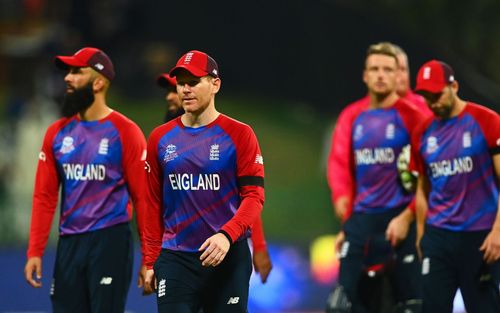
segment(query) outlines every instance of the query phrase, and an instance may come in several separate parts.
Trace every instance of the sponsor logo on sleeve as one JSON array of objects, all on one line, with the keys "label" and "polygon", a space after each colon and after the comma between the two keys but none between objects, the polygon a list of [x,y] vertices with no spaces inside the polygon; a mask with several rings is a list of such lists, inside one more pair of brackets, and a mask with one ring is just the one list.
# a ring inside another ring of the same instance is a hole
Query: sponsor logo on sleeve
[{"label": "sponsor logo on sleeve", "polygon": [[46,154],[42,151],[40,151],[39,154],[38,158],[40,158],[38,159],[45,162],[46,160]]},{"label": "sponsor logo on sleeve", "polygon": [[256,164],[261,164],[262,166],[264,162],[263,160],[263,156],[259,154],[256,154],[255,161]]}]

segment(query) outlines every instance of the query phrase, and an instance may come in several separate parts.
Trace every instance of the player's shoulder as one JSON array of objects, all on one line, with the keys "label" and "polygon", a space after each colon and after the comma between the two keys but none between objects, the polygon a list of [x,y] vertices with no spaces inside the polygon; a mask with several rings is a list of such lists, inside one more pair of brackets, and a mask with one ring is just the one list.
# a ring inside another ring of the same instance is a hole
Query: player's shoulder
[{"label": "player's shoulder", "polygon": [[483,105],[471,102],[467,102],[465,109],[466,112],[471,114],[475,117],[479,119],[496,119],[500,118],[497,112]]},{"label": "player's shoulder", "polygon": [[157,138],[161,137],[178,125],[182,125],[180,121],[181,117],[179,116],[169,121],[154,128],[151,132],[149,136],[149,138]]},{"label": "player's shoulder", "polygon": [[67,125],[72,122],[76,121],[76,116],[71,116],[73,117],[62,117],[55,121],[47,127],[47,134],[55,134],[65,127]]},{"label": "player's shoulder", "polygon": [[131,127],[138,127],[138,125],[132,120],[123,114],[115,110],[110,113],[108,118],[114,123],[120,126]]},{"label": "player's shoulder", "polygon": [[226,130],[231,131],[253,131],[251,126],[250,125],[236,119],[228,116],[224,114],[220,114],[220,115],[216,121],[216,123]]},{"label": "player's shoulder", "polygon": [[367,95],[364,97],[349,103],[342,109],[341,114],[347,115],[356,113],[364,110],[368,108],[370,100],[369,96]]}]

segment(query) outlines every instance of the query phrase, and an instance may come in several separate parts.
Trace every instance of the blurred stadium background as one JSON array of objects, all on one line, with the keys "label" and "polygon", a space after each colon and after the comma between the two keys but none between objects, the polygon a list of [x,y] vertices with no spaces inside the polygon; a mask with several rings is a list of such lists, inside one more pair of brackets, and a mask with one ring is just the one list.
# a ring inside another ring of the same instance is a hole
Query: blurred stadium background
[{"label": "blurred stadium background", "polygon": [[[32,187],[38,152],[46,127],[57,118],[60,99],[64,91],[63,74],[55,69],[52,61],[55,54],[71,54],[83,46],[96,46],[107,52],[115,63],[117,78],[112,85],[109,104],[137,122],[146,135],[161,122],[165,111],[163,91],[154,84],[157,74],[168,71],[182,53],[192,49],[206,51],[219,62],[223,84],[222,91],[217,98],[217,107],[223,112],[252,125],[260,141],[266,163],[266,202],[263,217],[275,267],[267,284],[262,286],[256,277],[252,278],[250,312],[318,312],[324,308],[327,294],[335,282],[337,265],[332,250],[333,236],[339,226],[333,215],[325,174],[325,165],[331,131],[337,115],[346,104],[362,96],[365,91],[361,79],[365,51],[368,45],[380,41],[391,41],[400,45],[408,52],[413,76],[420,65],[431,58],[443,59],[453,66],[461,86],[461,96],[486,105],[498,112],[500,108],[500,2],[493,0],[458,2],[447,0],[327,0],[249,1],[57,0],[0,0],[0,312],[50,312],[48,290],[57,235],[54,229],[45,259],[44,289],[36,290],[27,287],[22,274],[29,226]],[[155,312],[154,297],[142,298],[133,284],[127,308],[129,312]]]}]

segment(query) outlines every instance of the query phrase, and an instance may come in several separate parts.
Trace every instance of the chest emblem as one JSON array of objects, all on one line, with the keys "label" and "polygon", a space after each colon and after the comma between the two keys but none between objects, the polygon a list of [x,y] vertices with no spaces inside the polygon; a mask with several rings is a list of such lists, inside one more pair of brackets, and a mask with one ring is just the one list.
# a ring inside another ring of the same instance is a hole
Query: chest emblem
[{"label": "chest emblem", "polygon": [[217,144],[212,144],[210,148],[209,160],[219,160],[220,154],[219,145]]},{"label": "chest emblem", "polygon": [[472,143],[471,133],[467,131],[468,132],[464,132],[463,137],[463,148],[467,148],[471,147]]},{"label": "chest emblem", "polygon": [[166,149],[163,160],[166,163],[173,160],[178,157],[178,155],[176,151],[177,147],[175,145],[171,144],[169,144],[166,148]]},{"label": "chest emblem", "polygon": [[67,136],[65,137],[64,137],[60,151],[61,153],[66,154],[71,152],[75,149],[74,144],[74,140],[72,137],[68,136]]},{"label": "chest emblem", "polygon": [[438,143],[437,137],[431,136],[427,138],[427,145],[426,152],[429,154],[433,153],[439,148]]}]

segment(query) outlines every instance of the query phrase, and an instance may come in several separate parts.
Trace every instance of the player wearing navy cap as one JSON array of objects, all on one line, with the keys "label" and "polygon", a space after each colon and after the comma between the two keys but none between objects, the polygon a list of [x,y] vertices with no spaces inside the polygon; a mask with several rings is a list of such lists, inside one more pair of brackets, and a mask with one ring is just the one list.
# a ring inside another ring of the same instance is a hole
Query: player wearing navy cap
[{"label": "player wearing navy cap", "polygon": [[182,56],[169,74],[177,79],[177,91],[185,111],[183,115],[155,129],[148,138],[148,206],[145,219],[146,264],[149,268],[145,283],[152,289],[157,287],[158,312],[198,312],[201,307],[206,312],[247,312],[249,280],[252,268],[251,258],[247,240],[250,235],[250,230],[260,214],[264,203],[264,171],[263,158],[255,135],[251,127],[218,112],[215,107],[215,97],[221,86],[220,74],[215,60],[203,52],[193,50]]},{"label": "player wearing navy cap", "polygon": [[417,245],[421,246],[423,283],[423,304],[424,312],[452,312],[454,297],[458,287],[461,291],[467,312],[472,313],[500,312],[500,297],[497,282],[492,274],[499,267],[500,251],[500,216],[499,211],[500,153],[500,118],[497,113],[483,106],[460,99],[457,94],[459,87],[451,67],[444,62],[433,60],[423,64],[418,73],[416,91],[423,95],[434,115],[419,126],[412,139],[412,167],[419,173],[417,192],[417,220],[418,226]]},{"label": "player wearing navy cap", "polygon": [[57,66],[68,71],[64,79],[67,86],[63,109],[64,117],[52,124],[47,130],[39,157],[35,183],[29,244],[25,269],[25,279],[34,287],[41,287],[42,257],[47,241],[61,187],[59,234],[56,261],[51,289],[53,312],[124,312],[127,294],[131,279],[133,251],[129,222],[132,216],[132,201],[138,215],[139,234],[142,234],[142,220],[140,214],[145,206],[145,192],[146,176],[144,170],[146,154],[146,141],[137,124],[107,106],[106,95],[111,81],[115,75],[113,65],[109,57],[99,49],[87,47],[80,50],[72,56],[58,56],[55,61]]}]

